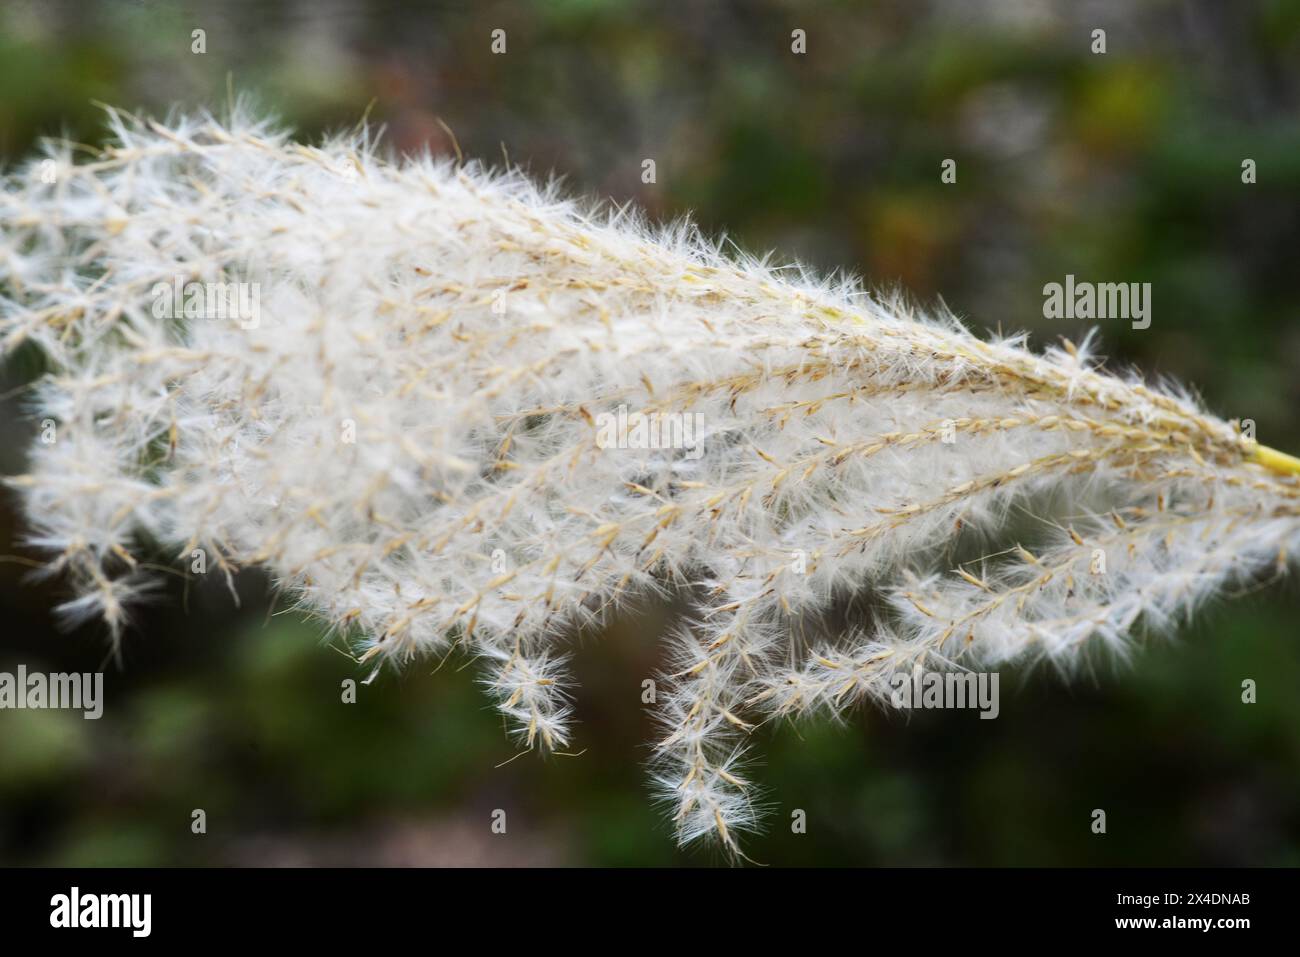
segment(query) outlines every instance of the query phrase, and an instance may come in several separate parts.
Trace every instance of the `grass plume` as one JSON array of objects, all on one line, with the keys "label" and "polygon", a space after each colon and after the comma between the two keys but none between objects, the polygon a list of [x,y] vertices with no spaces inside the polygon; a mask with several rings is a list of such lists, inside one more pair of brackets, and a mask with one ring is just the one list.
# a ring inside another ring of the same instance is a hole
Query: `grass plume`
[{"label": "grass plume", "polygon": [[[426,156],[388,162],[364,130],[310,148],[248,114],[149,121],[110,111],[111,138],[82,163],[63,145],[4,177],[0,212],[0,353],[34,343],[51,365],[35,392],[35,414],[49,433],[33,444],[29,472],[6,480],[21,495],[35,545],[76,590],[63,614],[104,619],[116,641],[150,578],[139,562],[142,542],[167,542],[183,565],[200,553],[217,574],[260,565],[331,626],[361,635],[358,657],[379,667],[462,648],[482,661],[485,687],[527,746],[559,750],[573,741],[565,640],[634,596],[687,588],[700,599],[691,622],[674,635],[653,771],[683,843],[709,835],[732,848],[757,815],[743,767],[746,737],[759,722],[881,699],[899,672],[1041,660],[1069,669],[1089,646],[1126,654],[1138,626],[1170,628],[1216,592],[1287,562],[1300,539],[1300,462],[1249,441],[1186,394],[1100,371],[1090,341],[1031,352],[1022,337],[978,338],[949,315],[924,315],[904,301],[723,250],[684,222],[654,229],[629,209],[585,207],[521,175]],[[885,605],[870,629],[808,641],[800,623],[868,587]],[[193,283],[256,290],[257,315],[213,316],[207,306],[159,310],[160,296]],[[1025,511],[1037,520],[1041,541],[993,546]],[[669,423],[669,441],[630,440],[654,415]],[[957,545],[984,541],[983,559],[954,561]]]}]

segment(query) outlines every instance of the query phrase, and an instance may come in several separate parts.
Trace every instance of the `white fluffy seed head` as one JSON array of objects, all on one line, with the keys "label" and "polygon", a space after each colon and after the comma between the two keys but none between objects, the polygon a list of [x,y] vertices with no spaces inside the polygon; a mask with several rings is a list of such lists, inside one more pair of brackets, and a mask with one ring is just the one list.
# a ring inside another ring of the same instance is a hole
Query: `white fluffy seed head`
[{"label": "white fluffy seed head", "polygon": [[[484,661],[486,688],[526,744],[560,749],[572,740],[564,641],[633,595],[682,588],[699,597],[696,620],[674,639],[655,774],[683,842],[709,835],[730,846],[756,815],[740,745],[758,721],[883,699],[892,676],[920,667],[989,667],[1029,658],[1067,666],[1092,644],[1123,653],[1137,624],[1171,625],[1219,589],[1295,553],[1300,535],[1300,486],[1252,463],[1232,427],[1181,396],[1097,372],[1087,343],[1032,354],[1021,339],[981,340],[954,320],[869,296],[856,284],[724,255],[685,222],[654,230],[625,208],[607,212],[572,203],[521,175],[424,157],[396,163],[378,158],[365,132],[306,148],[249,116],[180,118],[164,126],[111,113],[112,144],[80,166],[59,146],[53,184],[37,160],[5,177],[0,209],[0,349],[38,346],[53,369],[34,392],[36,415],[54,428],[33,445],[29,473],[9,479],[25,502],[32,540],[77,590],[64,613],[104,618],[116,636],[148,582],[136,557],[153,542],[167,543],[184,564],[200,549],[211,572],[261,565],[332,626],[358,635],[361,659],[398,663],[461,646]],[[872,627],[805,641],[804,622],[869,589],[879,609]]]}]

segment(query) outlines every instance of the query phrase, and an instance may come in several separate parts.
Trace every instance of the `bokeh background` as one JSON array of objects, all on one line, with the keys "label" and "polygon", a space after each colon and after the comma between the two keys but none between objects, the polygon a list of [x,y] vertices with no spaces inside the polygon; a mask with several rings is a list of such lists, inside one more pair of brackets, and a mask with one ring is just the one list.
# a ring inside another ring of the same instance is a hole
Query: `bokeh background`
[{"label": "bokeh background", "polygon": [[[394,149],[454,151],[493,161],[505,155],[540,175],[563,174],[573,191],[640,203],[659,219],[687,213],[746,248],[854,272],[932,304],[939,298],[978,327],[1031,330],[1037,344],[1084,333],[1087,323],[1042,318],[1043,284],[1078,278],[1153,283],[1153,326],[1141,332],[1118,320],[1099,324],[1111,363],[1195,384],[1217,413],[1255,420],[1261,441],[1300,451],[1300,4],[1294,0],[1047,2],[1043,0],[920,0],[654,3],[649,0],[553,0],[547,3],[231,0],[215,3],[6,1],[0,8],[0,162],[12,165],[49,134],[94,143],[102,127],[97,101],[163,114],[174,104],[222,108],[230,89],[250,93],[307,137],[355,123],[368,107]],[[224,589],[173,578],[162,601],[142,612],[117,667],[98,628],[60,634],[51,623],[60,585],[25,582],[33,558],[7,492],[0,519],[0,670],[107,670],[107,713],[97,723],[63,711],[0,711],[0,864],[715,864],[709,849],[678,850],[643,781],[652,728],[639,698],[672,610],[649,607],[578,643],[578,757],[518,758],[462,661],[383,675],[343,705],[341,682],[365,676],[253,573],[240,577],[238,607]],[[759,732],[770,831],[746,845],[760,863],[858,865],[1300,865],[1300,596],[1283,581],[1213,606],[1174,642],[1153,641],[1131,665],[1106,665],[1067,683],[1052,673],[1003,674],[1001,718],[982,722],[971,712],[858,716]],[[40,367],[20,355],[0,382],[0,472],[19,473],[36,426],[23,416],[25,388]],[[1108,811],[1108,834],[1090,833],[1091,809]],[[191,834],[192,809],[207,811],[208,834]],[[944,158],[958,161],[957,184],[939,182]],[[1241,703],[1244,678],[1258,681],[1258,704]],[[791,30],[806,30],[807,54],[791,53]],[[1244,158],[1257,161],[1258,183],[1241,183]],[[507,834],[489,830],[495,808],[507,810]],[[192,30],[206,30],[206,54],[191,53]],[[807,812],[807,834],[791,833],[793,810]],[[488,49],[495,28],[506,30],[506,54]],[[1107,53],[1092,53],[1093,29],[1106,30]],[[657,182],[640,181],[644,158],[656,160]]]}]

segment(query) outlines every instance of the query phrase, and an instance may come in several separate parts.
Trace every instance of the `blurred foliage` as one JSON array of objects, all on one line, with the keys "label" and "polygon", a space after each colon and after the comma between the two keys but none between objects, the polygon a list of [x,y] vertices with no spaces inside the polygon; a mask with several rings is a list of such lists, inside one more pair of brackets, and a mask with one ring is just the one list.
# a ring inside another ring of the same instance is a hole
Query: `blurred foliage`
[{"label": "blurred foliage", "polygon": [[[1111,362],[1195,384],[1218,413],[1254,419],[1264,442],[1300,449],[1300,305],[1294,265],[1300,225],[1300,3],[1019,0],[653,4],[645,0],[416,4],[385,0],[237,0],[221,3],[7,1],[0,11],[0,162],[15,164],[51,134],[93,143],[100,131],[98,101],[164,113],[175,103],[223,108],[230,89],[252,93],[307,137],[354,123],[368,108],[398,151],[428,148],[564,174],[575,191],[641,204],[661,220],[692,211],[704,227],[759,253],[768,249],[946,304],[978,326],[1031,330],[1037,343],[1084,334],[1088,323],[1042,319],[1042,285],[1065,278],[1153,283],[1153,327],[1100,324]],[[601,635],[584,636],[577,654],[580,756],[519,757],[460,660],[380,676],[344,705],[341,684],[367,673],[327,646],[315,627],[283,609],[255,575],[241,576],[238,609],[222,586],[174,583],[128,638],[120,670],[108,663],[106,716],[93,722],[65,712],[0,712],[0,862],[85,864],[358,863],[648,864],[717,863],[714,851],[674,848],[667,823],[649,801],[642,766],[653,730],[639,698],[669,612],[643,608]],[[770,832],[746,845],[756,861],[775,864],[1300,864],[1300,668],[1295,590],[1274,584],[1208,611],[1177,640],[1069,682],[1051,673],[1003,674],[1001,716],[876,714],[759,731]],[[20,517],[0,511],[0,577],[0,669],[95,670],[105,663],[103,636],[94,629],[59,635],[50,621],[59,586],[25,583]],[[39,360],[22,354],[6,370],[0,466],[17,473],[34,425],[23,417],[21,386],[39,372]],[[1109,834],[1089,833],[1092,808],[1107,809]],[[1242,679],[1259,681],[1259,704],[1241,704]],[[507,30],[507,54],[489,53],[491,30]],[[939,182],[942,159],[958,161],[957,184]],[[790,31],[807,30],[808,54],[791,53]],[[208,834],[190,833],[192,809],[207,811]],[[488,829],[494,808],[508,811],[506,835]],[[1241,183],[1242,159],[1257,161],[1258,183]],[[1093,29],[1107,30],[1107,53],[1090,53]],[[642,159],[656,159],[657,183],[641,183]],[[192,30],[206,30],[207,53],[191,54]],[[807,834],[791,833],[793,810],[807,811]]]}]

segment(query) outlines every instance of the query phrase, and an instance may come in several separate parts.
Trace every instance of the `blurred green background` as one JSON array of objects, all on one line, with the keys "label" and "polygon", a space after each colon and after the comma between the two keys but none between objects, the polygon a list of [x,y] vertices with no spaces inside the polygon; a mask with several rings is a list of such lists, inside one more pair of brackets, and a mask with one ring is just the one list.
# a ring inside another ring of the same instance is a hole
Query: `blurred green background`
[{"label": "blurred green background", "polygon": [[[1300,452],[1300,2],[941,0],[660,4],[627,0],[413,3],[373,0],[195,3],[6,1],[0,9],[0,161],[12,165],[49,134],[94,143],[102,126],[94,100],[162,114],[173,105],[222,107],[231,81],[308,137],[356,122],[370,103],[393,148],[453,151],[444,121],[466,155],[564,174],[573,191],[641,203],[658,219],[687,213],[753,251],[771,250],[946,304],[978,327],[1031,330],[1036,344],[1082,335],[1089,323],[1042,318],[1043,284],[1076,278],[1153,283],[1153,324],[1141,332],[1118,320],[1099,323],[1110,363],[1195,384],[1215,412],[1255,420],[1262,442]],[[51,624],[60,586],[27,583],[21,521],[5,498],[0,536],[0,669],[107,670],[107,713],[97,722],[59,711],[0,711],[0,864],[713,864],[722,858],[706,848],[679,850],[643,782],[652,727],[640,701],[642,679],[655,673],[667,610],[650,608],[578,644],[578,757],[512,757],[515,752],[462,661],[383,675],[344,705],[340,683],[365,676],[252,574],[241,577],[238,609],[223,588],[171,581],[162,600],[142,612],[117,669],[97,628],[62,635]],[[1174,643],[1154,642],[1129,666],[1107,664],[1068,683],[1048,672],[1003,675],[1001,717],[990,723],[970,712],[854,715],[844,722],[768,728],[758,734],[769,830],[745,846],[760,863],[857,865],[1300,864],[1300,601],[1293,586],[1273,584],[1211,608]],[[4,371],[0,472],[18,473],[35,425],[22,415],[32,365],[15,361]],[[1090,833],[1092,808],[1108,811],[1108,834]],[[1259,703],[1240,702],[1244,678],[1259,682]],[[207,811],[207,834],[190,833],[193,808]],[[957,160],[957,183],[940,183],[943,159]],[[1243,159],[1256,160],[1258,183],[1241,183]],[[495,808],[507,810],[507,834],[490,831]],[[791,52],[793,29],[806,30],[807,54]],[[807,812],[807,834],[791,833],[793,810]],[[488,49],[496,28],[507,31],[504,56]],[[191,53],[193,29],[206,30],[206,54]],[[657,182],[641,183],[643,159],[656,160]],[[1105,29],[1107,53],[1093,54],[1092,30]]]}]

